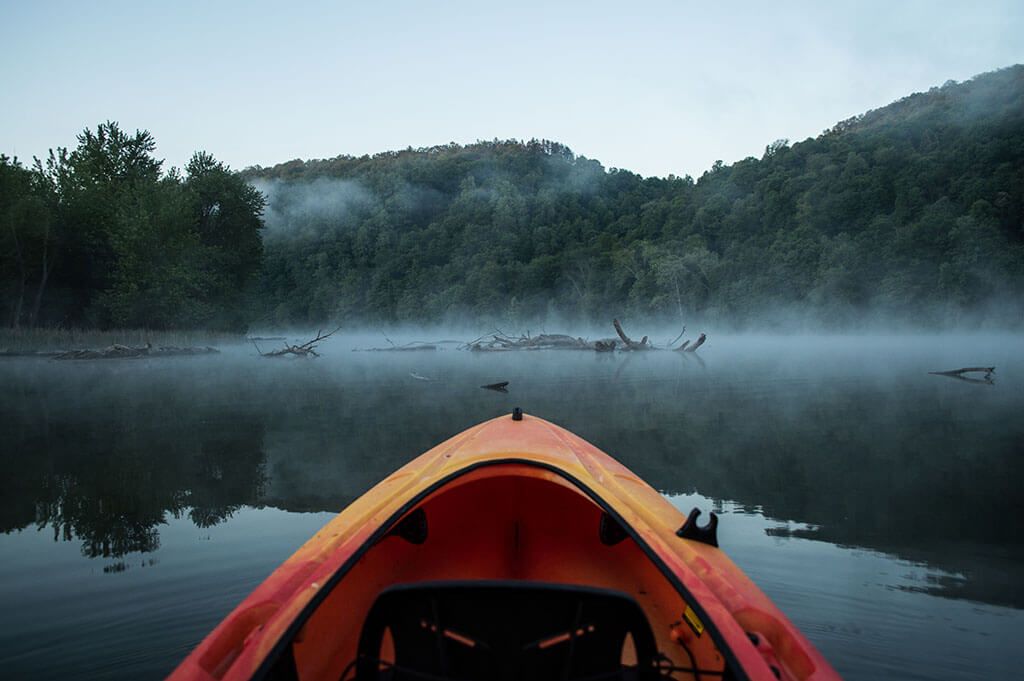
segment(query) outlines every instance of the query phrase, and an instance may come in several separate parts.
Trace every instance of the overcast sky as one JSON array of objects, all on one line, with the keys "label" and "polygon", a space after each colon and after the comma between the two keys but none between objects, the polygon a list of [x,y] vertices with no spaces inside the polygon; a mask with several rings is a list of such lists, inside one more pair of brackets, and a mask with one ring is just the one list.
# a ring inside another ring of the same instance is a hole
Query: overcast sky
[{"label": "overcast sky", "polygon": [[765,146],[780,137],[796,141],[815,136],[838,121],[916,92],[1024,61],[1024,3],[1019,0],[947,2],[684,2],[441,2],[245,2],[206,0],[194,2],[0,0],[0,152],[27,162],[54,146],[74,146],[81,130],[112,119],[128,130],[149,129],[166,166],[183,166],[195,150],[206,150],[235,169],[281,162],[484,139],[545,138],[564,143],[580,155],[646,175],[701,175],[717,158],[730,163],[748,156],[761,157]]}]

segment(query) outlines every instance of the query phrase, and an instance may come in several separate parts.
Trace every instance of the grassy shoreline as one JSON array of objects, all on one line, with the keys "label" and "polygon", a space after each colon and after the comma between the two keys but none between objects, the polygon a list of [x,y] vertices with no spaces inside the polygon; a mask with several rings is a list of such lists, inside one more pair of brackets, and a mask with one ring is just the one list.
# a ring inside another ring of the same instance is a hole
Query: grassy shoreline
[{"label": "grassy shoreline", "polygon": [[60,351],[107,347],[114,344],[133,346],[143,346],[149,343],[155,346],[196,347],[237,343],[245,341],[245,334],[219,332],[204,330],[111,329],[49,328],[42,327],[30,328],[17,328],[5,327],[0,329],[0,351]]}]

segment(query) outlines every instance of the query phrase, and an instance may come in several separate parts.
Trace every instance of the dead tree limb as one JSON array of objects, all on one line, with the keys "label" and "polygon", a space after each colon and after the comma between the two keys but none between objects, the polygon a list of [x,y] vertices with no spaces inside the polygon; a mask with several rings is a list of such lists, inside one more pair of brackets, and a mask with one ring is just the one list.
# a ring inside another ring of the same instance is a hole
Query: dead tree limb
[{"label": "dead tree limb", "polygon": [[670,347],[680,340],[683,336],[685,334],[686,328],[685,323],[680,333],[675,339],[671,341],[668,345]]},{"label": "dead tree limb", "polygon": [[624,332],[618,320],[613,318],[613,325],[620,338],[625,344],[625,350],[630,350],[634,351],[641,350],[647,350],[651,349],[651,346],[647,344],[647,336],[644,336],[642,340],[638,343],[629,338]]},{"label": "dead tree limb", "polygon": [[613,325],[617,333],[624,343],[628,345],[632,345],[633,341],[625,334],[618,320],[613,318]]},{"label": "dead tree limb", "polygon": [[340,326],[329,333],[325,334],[319,329],[316,338],[299,345],[286,345],[286,347],[266,353],[260,352],[257,345],[257,350],[261,356],[268,357],[280,357],[288,355],[292,355],[305,357],[311,355],[318,358],[320,354],[315,351],[316,344],[326,339],[342,328]]},{"label": "dead tree limb", "polygon": [[675,349],[676,352],[695,352],[700,346],[704,344],[707,338],[706,334],[701,333],[696,342],[691,345],[689,340],[685,341],[682,345]]},{"label": "dead tree limb", "polygon": [[699,337],[696,342],[685,350],[687,352],[695,352],[706,340],[706,334],[701,333]]}]

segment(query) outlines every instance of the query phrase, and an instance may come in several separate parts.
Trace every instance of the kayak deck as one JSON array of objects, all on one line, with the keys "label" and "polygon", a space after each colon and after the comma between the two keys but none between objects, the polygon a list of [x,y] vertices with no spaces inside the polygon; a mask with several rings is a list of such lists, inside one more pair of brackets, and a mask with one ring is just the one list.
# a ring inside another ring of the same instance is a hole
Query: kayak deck
[{"label": "kayak deck", "polygon": [[[640,551],[636,543],[624,538],[610,546],[601,541],[602,508],[557,476],[524,464],[488,465],[459,478],[426,499],[408,516],[416,526],[421,511],[427,525],[419,544],[396,532],[380,540],[334,589],[305,624],[300,641],[294,645],[294,658],[299,678],[341,678],[341,673],[354,658],[364,618],[350,613],[368,613],[378,593],[389,585],[460,580],[490,580],[548,584],[580,584],[632,594],[640,603],[649,620],[669,623],[678,621],[688,605],[654,565]],[[724,663],[709,636],[698,637],[675,626],[678,634],[691,634],[690,653],[703,662],[700,668],[722,672]],[[673,627],[665,626],[654,628],[655,646],[661,650],[681,647],[673,641]],[[335,655],[326,658],[321,652],[335,645]],[[351,642],[338,647],[337,641]]]},{"label": "kayak deck", "polygon": [[181,678],[383,679],[508,678],[838,679],[823,658],[755,585],[714,545],[676,536],[686,517],[625,467],[574,435],[543,420],[527,417],[494,419],[462,433],[412,461],[354,503],[301,548],[223,622],[175,672]]}]

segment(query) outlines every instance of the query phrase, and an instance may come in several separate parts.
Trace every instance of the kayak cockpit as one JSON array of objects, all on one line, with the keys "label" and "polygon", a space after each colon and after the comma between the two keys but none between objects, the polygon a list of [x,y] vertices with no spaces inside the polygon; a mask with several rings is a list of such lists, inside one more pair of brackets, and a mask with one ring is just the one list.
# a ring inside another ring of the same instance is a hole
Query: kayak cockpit
[{"label": "kayak cockpit", "polygon": [[270,678],[301,679],[504,679],[731,678],[723,655],[700,622],[687,624],[686,613],[695,618],[690,602],[651,560],[630,533],[593,498],[557,472],[522,462],[502,462],[470,470],[427,494],[389,526],[327,591],[275,665]]},{"label": "kayak cockpit", "polygon": [[498,681],[524,679],[657,679],[659,658],[651,628],[636,600],[622,592],[578,586],[511,581],[464,581],[403,584],[385,589],[376,599],[362,630],[357,658],[353,665],[357,681],[392,679],[491,679]]}]

